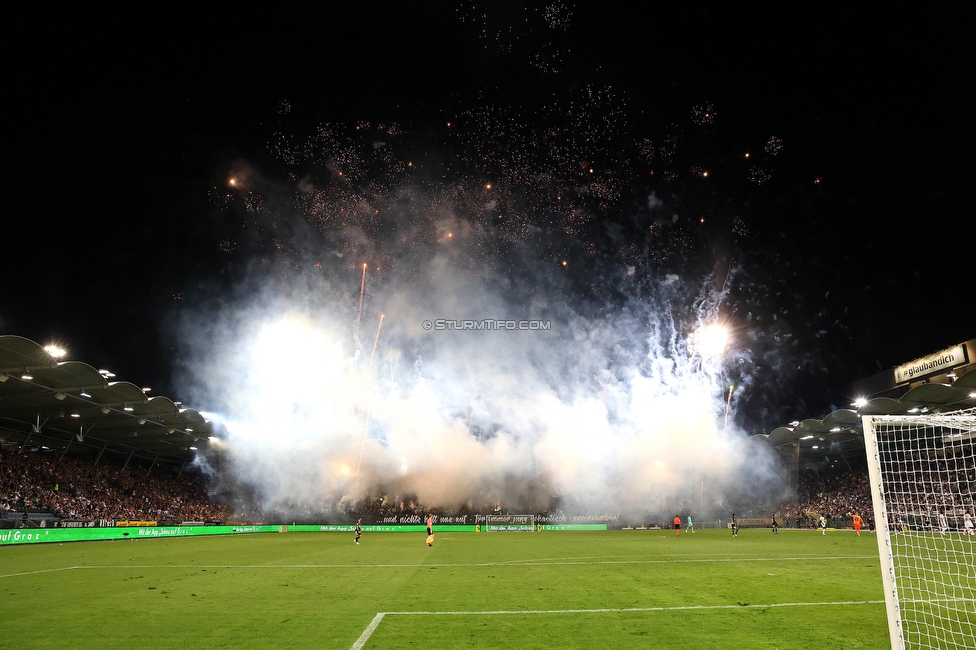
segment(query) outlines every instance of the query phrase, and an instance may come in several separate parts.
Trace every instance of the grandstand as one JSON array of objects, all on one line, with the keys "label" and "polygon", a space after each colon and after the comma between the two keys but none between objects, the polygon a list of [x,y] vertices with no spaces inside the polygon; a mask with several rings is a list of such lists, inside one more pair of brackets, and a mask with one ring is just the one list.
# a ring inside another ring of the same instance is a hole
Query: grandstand
[{"label": "grandstand", "polygon": [[0,444],[38,448],[88,457],[97,463],[106,455],[113,456],[122,463],[165,464],[182,468],[192,461],[198,452],[205,452],[213,427],[198,411],[182,407],[167,397],[157,396],[149,397],[138,385],[124,381],[114,381],[114,373],[76,361],[60,361],[57,354],[26,338],[0,334]]},{"label": "grandstand", "polygon": [[[326,511],[304,503],[306,525],[286,525],[254,505],[242,491],[235,511],[216,497],[215,487],[192,461],[206,452],[212,425],[200,414],[111,377],[85,364],[61,362],[27,338],[3,336],[0,347],[0,543],[37,546],[29,542],[181,536],[180,545],[109,553],[104,563],[92,565],[72,551],[59,552],[50,565],[25,551],[0,577],[11,594],[39,588],[69,595],[58,620],[39,618],[36,595],[7,608],[14,630],[51,630],[51,644],[72,620],[89,620],[87,575],[102,575],[106,601],[131,600],[163,617],[164,625],[185,625],[187,610],[164,602],[171,594],[192,601],[201,593],[215,598],[214,577],[219,570],[223,605],[259,583],[263,599],[224,618],[210,612],[215,624],[187,625],[184,632],[200,645],[220,645],[239,619],[265,621],[242,637],[262,645],[282,642],[265,610],[279,622],[303,607],[311,592],[289,588],[312,580],[314,594],[337,607],[339,624],[299,626],[300,643],[329,647],[396,647],[420,635],[448,645],[463,634],[473,616],[494,633],[571,646],[598,628],[617,646],[665,638],[670,627],[704,644],[714,622],[725,640],[753,646],[770,625],[791,632],[776,635],[777,647],[809,647],[819,641],[883,648],[885,600],[878,569],[878,549],[860,542],[816,546],[821,536],[793,532],[812,527],[822,514],[834,529],[850,526],[849,512],[862,513],[871,531],[876,527],[861,418],[878,413],[950,413],[974,407],[976,372],[966,363],[944,371],[944,384],[931,375],[889,387],[854,408],[780,428],[765,438],[793,468],[794,498],[782,504],[736,504],[743,545],[730,548],[731,536],[697,515],[693,547],[671,548],[680,538],[658,534],[651,520],[634,527],[616,514],[510,513],[500,506],[437,514],[437,543],[431,548],[414,542],[428,507],[409,498],[400,504],[371,499]],[[956,534],[976,490],[976,469],[969,454],[950,468],[943,452],[923,480],[914,480],[915,457],[891,465],[895,485],[917,484],[921,506],[880,523],[897,527],[898,543],[940,534],[940,511]],[[903,608],[921,619],[939,607],[941,629],[906,618],[906,638],[921,631],[937,647],[963,647],[972,625],[965,584],[957,585],[958,561],[941,570],[936,596],[912,597]],[[418,598],[415,588],[401,595],[395,587],[438,568],[416,550],[427,549],[452,569],[440,572],[436,589]],[[365,537],[358,549],[377,549],[366,561],[350,553],[345,536],[311,536],[326,531],[351,533],[352,515],[363,516]],[[541,532],[539,535],[479,535],[479,544],[456,544],[452,532]],[[786,531],[780,536],[747,529],[767,527],[772,515]],[[340,586],[364,579],[379,598]],[[933,565],[940,554],[914,544],[911,551]],[[960,539],[950,538],[954,557],[969,557]],[[140,593],[128,585],[146,576],[153,582]],[[290,535],[249,535],[253,541],[234,542],[241,534],[282,532]],[[954,486],[948,491],[936,479],[944,474]],[[939,645],[945,639],[963,639],[963,645]],[[707,581],[694,569],[705,562]],[[596,542],[589,530],[608,531]],[[164,600],[142,601],[146,591]],[[966,360],[974,341],[961,345]],[[670,584],[691,587],[671,593]],[[796,574],[795,562],[810,568]]]},{"label": "grandstand", "polygon": [[210,423],[197,411],[185,408],[163,396],[150,397],[137,384],[113,380],[113,373],[76,361],[61,361],[57,353],[23,337],[0,335],[0,527],[46,528],[55,526],[108,525],[129,520],[168,523],[224,521],[226,510],[212,501],[203,477],[192,465],[197,453],[205,453],[212,430]]},{"label": "grandstand", "polygon": [[97,466],[90,460],[69,456],[50,450],[17,448],[9,446],[0,453],[0,527],[21,528],[113,526],[120,521],[154,522],[159,525],[176,525],[188,522],[205,523],[222,523],[228,514],[223,507],[211,499],[203,476],[197,472],[178,472],[166,467],[157,468],[151,474],[146,468],[133,465],[122,467],[103,462]]},{"label": "grandstand", "polygon": [[835,410],[821,419],[810,418],[780,426],[768,434],[759,434],[781,457],[790,477],[791,487],[798,489],[801,470],[822,471],[833,465],[852,470],[855,465],[863,466],[865,447],[861,416],[945,413],[976,406],[976,339],[971,339],[857,382],[852,388],[856,397],[850,408]]}]

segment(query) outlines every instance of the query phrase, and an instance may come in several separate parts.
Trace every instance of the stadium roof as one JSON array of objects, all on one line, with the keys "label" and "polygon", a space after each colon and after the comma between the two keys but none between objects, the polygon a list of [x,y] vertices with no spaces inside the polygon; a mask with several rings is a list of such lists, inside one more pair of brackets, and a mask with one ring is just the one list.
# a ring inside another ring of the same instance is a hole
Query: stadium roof
[{"label": "stadium roof", "polygon": [[110,373],[76,361],[60,361],[50,352],[31,340],[18,336],[0,335],[0,439],[19,444],[27,443],[58,450],[87,451],[94,454],[111,452],[133,458],[171,463],[182,463],[192,460],[197,451],[205,449],[212,430],[210,423],[197,411],[181,408],[169,398],[159,396],[150,398],[139,386],[124,381],[112,382]]},{"label": "stadium roof", "polygon": [[950,412],[976,406],[976,370],[970,370],[950,385],[933,383],[916,386],[897,399],[882,397],[872,399],[855,409],[842,409],[834,411],[821,420],[808,419],[775,429],[769,434],[760,434],[772,447],[792,449],[795,444],[799,443],[801,458],[806,459],[814,457],[860,454],[864,454],[864,444],[861,415],[900,415]]}]

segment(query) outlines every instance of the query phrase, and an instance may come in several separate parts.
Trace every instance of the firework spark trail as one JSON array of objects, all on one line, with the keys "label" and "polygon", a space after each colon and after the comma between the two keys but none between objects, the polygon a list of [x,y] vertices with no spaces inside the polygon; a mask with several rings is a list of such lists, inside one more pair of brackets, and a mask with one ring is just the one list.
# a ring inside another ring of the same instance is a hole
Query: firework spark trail
[{"label": "firework spark trail", "polygon": [[361,287],[355,332],[356,339],[358,339],[360,330],[365,285],[367,266],[364,262],[362,276]]},{"label": "firework spark trail", "polygon": [[378,326],[370,356],[368,362],[366,370],[367,378],[369,374],[377,346],[385,315],[380,313],[380,318]]},{"label": "firework spark trail", "polygon": [[367,264],[365,262],[363,265],[363,269],[360,294],[356,328],[357,332],[359,331],[361,320],[363,301],[367,268]]},{"label": "firework spark trail", "polygon": [[[364,429],[361,439],[360,450],[356,473],[356,481],[352,492],[354,500],[359,498],[359,488],[361,475],[362,463],[371,420],[372,406],[370,402],[367,410]],[[369,379],[369,374],[377,346],[385,315],[381,314],[373,346],[366,369],[365,382],[368,383]],[[364,265],[364,279],[365,277],[365,263]]]},{"label": "firework spark trail", "polygon": [[725,416],[723,430],[723,435],[727,429],[729,417],[732,397],[734,386],[730,385],[727,399],[726,403]]}]

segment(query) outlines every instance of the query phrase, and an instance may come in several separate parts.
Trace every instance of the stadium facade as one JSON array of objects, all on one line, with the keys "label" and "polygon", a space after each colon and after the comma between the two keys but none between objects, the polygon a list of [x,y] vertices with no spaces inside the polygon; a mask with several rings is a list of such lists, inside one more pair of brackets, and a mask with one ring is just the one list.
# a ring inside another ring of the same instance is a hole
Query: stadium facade
[{"label": "stadium facade", "polygon": [[796,488],[800,472],[805,468],[819,469],[835,463],[863,462],[865,450],[861,416],[946,413],[976,406],[976,337],[950,346],[855,382],[852,387],[853,402],[850,409],[839,409],[820,419],[807,419],[779,427],[768,434],[760,434],[779,453],[788,471],[792,488]]}]

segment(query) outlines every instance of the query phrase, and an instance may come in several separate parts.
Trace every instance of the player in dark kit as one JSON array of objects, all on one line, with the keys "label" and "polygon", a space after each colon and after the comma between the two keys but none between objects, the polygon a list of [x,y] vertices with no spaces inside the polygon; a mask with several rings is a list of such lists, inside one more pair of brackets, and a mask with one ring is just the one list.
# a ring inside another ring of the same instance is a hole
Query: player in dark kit
[{"label": "player in dark kit", "polygon": [[772,530],[773,534],[778,534],[778,524],[777,520],[775,516],[773,516],[772,519]]},{"label": "player in dark kit", "polygon": [[737,537],[738,533],[737,521],[734,513],[732,513],[731,524],[732,533],[732,537]]},{"label": "player in dark kit", "polygon": [[355,526],[355,544],[359,545],[358,544],[362,534],[361,523],[361,517],[357,522]]}]

